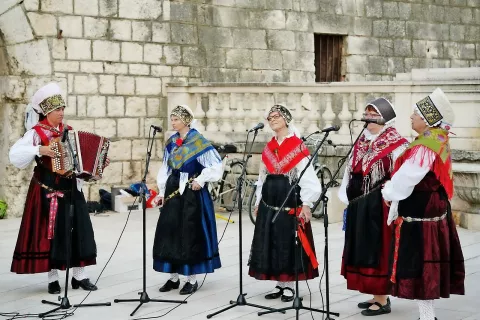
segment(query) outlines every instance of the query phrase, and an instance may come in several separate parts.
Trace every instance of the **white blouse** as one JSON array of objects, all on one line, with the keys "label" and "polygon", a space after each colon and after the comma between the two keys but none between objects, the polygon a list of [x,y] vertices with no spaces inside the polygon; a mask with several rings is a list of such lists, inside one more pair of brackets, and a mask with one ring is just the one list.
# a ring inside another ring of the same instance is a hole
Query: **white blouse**
[{"label": "white blouse", "polygon": [[[223,167],[220,156],[216,150],[209,150],[196,159],[204,168],[199,176],[194,179],[203,189],[205,183],[219,181],[222,177],[223,171]],[[165,149],[164,160],[157,176],[157,183],[159,191],[159,196],[163,197],[165,193],[166,182],[171,173],[171,169],[167,163],[169,156],[167,149]],[[180,194],[183,194],[188,180],[188,173],[184,172],[180,172],[180,186],[179,184]]]},{"label": "white blouse", "polygon": [[[351,154],[349,158],[348,163],[345,169],[341,184],[338,193],[338,197],[344,204],[348,205],[349,201],[347,195],[347,189],[350,177],[350,174],[352,166],[353,159]],[[394,150],[392,152],[393,163],[395,163],[396,159],[406,150],[407,146],[405,145],[401,145]],[[366,139],[373,143],[377,139],[380,134],[372,134],[368,131],[365,131],[365,135]]]},{"label": "white blouse", "polygon": [[[20,139],[10,148],[9,155],[10,162],[16,167],[20,169],[24,169],[29,166],[31,162],[35,159],[35,156],[40,156],[39,150],[41,145],[41,140],[39,136],[35,130],[32,129],[27,131],[21,139]],[[85,180],[77,178],[77,187],[78,191],[81,191]]]},{"label": "white blouse", "polygon": [[431,169],[434,162],[437,156],[432,150],[424,146],[419,146],[415,156],[406,160],[399,169],[393,176],[391,180],[386,183],[382,191],[383,198],[388,201],[392,201],[389,212],[389,216],[387,222],[389,226],[398,216],[398,203],[411,195],[415,186],[424,178]]},{"label": "white blouse", "polygon": [[[322,190],[320,182],[313,168],[311,163],[307,168],[304,174],[300,180],[298,184],[301,188],[300,193],[300,200],[302,201],[303,205],[307,205],[311,208],[318,199],[321,194]],[[256,201],[255,206],[258,206],[261,200],[262,192],[262,188],[265,181],[267,172],[265,165],[262,161],[260,164],[260,171],[258,179],[256,183]],[[300,174],[306,167],[309,160],[308,158],[304,158],[295,166],[297,173],[297,179]],[[289,134],[286,138],[293,136],[293,134]],[[278,142],[280,146],[284,140]]]}]

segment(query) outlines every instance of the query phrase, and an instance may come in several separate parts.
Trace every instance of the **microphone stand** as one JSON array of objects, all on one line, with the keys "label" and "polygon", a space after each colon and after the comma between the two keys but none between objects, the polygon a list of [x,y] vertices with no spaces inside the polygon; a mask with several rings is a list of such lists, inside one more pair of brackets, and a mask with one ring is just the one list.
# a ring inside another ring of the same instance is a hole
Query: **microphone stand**
[{"label": "microphone stand", "polygon": [[[299,274],[298,258],[301,257],[301,249],[300,242],[298,236],[298,220],[296,216],[293,220],[294,226],[295,237],[294,238],[294,245],[296,252],[294,256],[295,272],[295,287],[296,285],[295,296],[292,306],[277,309],[258,313],[259,316],[276,312],[284,312],[287,310],[296,310],[296,319],[298,319],[300,310],[305,310],[328,314],[326,319],[330,319],[329,316],[331,314],[339,317],[339,313],[330,312],[327,307],[327,311],[306,307],[303,306],[302,301],[304,299],[299,297],[299,285],[298,272]],[[298,178],[292,186],[287,194],[284,201],[275,215],[272,220],[272,223],[276,223],[275,222],[285,206],[291,194],[297,187],[300,180],[303,176],[313,160],[317,156],[320,149],[329,135],[329,131],[326,131],[323,138],[310,158],[307,164],[300,174]],[[324,262],[328,265],[328,260]],[[295,195],[295,199],[297,202],[297,198]]]},{"label": "microphone stand", "polygon": [[254,130],[254,136],[247,155],[247,149],[248,139],[250,131],[248,131],[245,146],[242,162],[243,168],[237,182],[238,205],[239,213],[239,219],[238,223],[239,227],[239,288],[240,292],[236,300],[237,301],[230,300],[230,305],[222,309],[211,314],[208,314],[207,317],[209,319],[217,315],[235,307],[240,306],[250,306],[263,309],[270,310],[275,310],[272,308],[258,305],[247,302],[245,298],[247,294],[243,292],[243,280],[242,276],[243,272],[242,257],[242,211],[243,205],[242,192],[243,182],[246,176],[246,171],[248,160],[253,156],[251,154],[254,142],[260,128]]},{"label": "microphone stand", "polygon": [[[72,227],[72,223],[74,212],[74,203],[73,199],[76,186],[76,175],[73,173],[70,195],[69,199],[68,214],[67,218],[65,220],[66,247],[66,272],[64,296],[57,299],[61,303],[44,300],[40,301],[44,304],[55,305],[57,307],[49,311],[38,314],[39,318],[43,318],[48,315],[59,310],[66,310],[72,307],[68,298],[68,289],[69,273],[71,261],[71,245],[73,228]],[[62,143],[67,142],[68,148],[72,157],[74,171],[79,172],[79,166],[76,153],[74,151],[68,135],[68,129],[65,128],[62,139]],[[82,304],[72,305],[76,308],[81,307],[106,306],[111,306],[110,302],[105,303]]]},{"label": "microphone stand", "polygon": [[340,159],[337,169],[333,175],[331,180],[327,184],[323,190],[319,198],[312,209],[313,213],[322,200],[324,204],[322,209],[323,211],[324,222],[325,246],[324,253],[326,280],[326,302],[327,316],[326,320],[331,320],[331,318],[327,315],[335,313],[330,313],[329,280],[329,267],[328,263],[329,259],[328,252],[328,210],[327,210],[329,198],[325,195],[328,190],[334,183],[338,177],[339,173],[345,162],[349,157],[355,145],[361,136],[368,125],[368,123],[365,123],[364,127],[350,148],[348,152],[344,157]]},{"label": "microphone stand", "polygon": [[150,135],[147,145],[147,154],[145,172],[142,181],[142,185],[140,189],[140,197],[142,202],[143,218],[143,285],[142,292],[139,292],[140,297],[135,299],[114,299],[114,303],[125,302],[139,302],[139,304],[129,316],[133,316],[140,307],[144,304],[151,302],[160,302],[171,303],[186,304],[188,301],[170,300],[151,299],[146,291],[146,195],[145,191],[146,187],[146,179],[148,172],[153,144],[155,135],[158,130],[154,128],[153,137],[150,140]]}]

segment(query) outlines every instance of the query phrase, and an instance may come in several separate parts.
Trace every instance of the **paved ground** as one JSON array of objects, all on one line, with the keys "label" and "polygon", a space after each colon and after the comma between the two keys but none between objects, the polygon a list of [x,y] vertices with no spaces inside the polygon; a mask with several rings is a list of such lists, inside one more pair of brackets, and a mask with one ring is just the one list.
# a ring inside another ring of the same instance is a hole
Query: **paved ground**
[{"label": "paved ground", "polygon": [[[113,303],[113,299],[136,298],[142,287],[142,220],[140,212],[133,212],[131,216],[117,250],[98,281],[99,290],[91,294],[87,299],[87,303],[112,301],[111,307],[90,307],[79,309],[74,314],[74,319],[128,319],[137,303]],[[203,288],[188,299],[188,304],[181,306],[164,317],[164,319],[205,319],[206,315],[228,305],[231,299],[236,299],[239,292],[238,215],[234,215],[235,224],[229,224],[220,246],[220,251],[223,267],[213,274],[207,276]],[[16,275],[9,272],[12,254],[21,219],[0,220],[0,289],[1,297],[0,312],[40,313],[51,308],[41,303],[42,299],[56,300],[57,296],[47,294],[47,274],[29,275]],[[459,229],[466,262],[466,296],[456,296],[436,302],[437,317],[442,320],[469,320],[480,319],[480,256],[480,233]],[[339,319],[365,319],[355,305],[369,297],[346,289],[345,281],[339,274],[341,253],[343,245],[343,233],[339,224],[334,224],[329,227],[330,279],[330,292],[331,310],[340,313]],[[91,278],[95,280],[107,262],[115,246],[126,221],[127,214],[112,213],[92,217],[98,248],[98,265],[88,268]],[[244,287],[249,302],[267,306],[282,307],[290,305],[279,301],[268,301],[263,298],[264,294],[273,288],[273,283],[257,281],[246,275],[246,265],[254,227],[245,215],[243,227],[244,241],[243,245]],[[181,299],[177,292],[162,294],[157,289],[168,279],[167,275],[154,272],[152,268],[151,250],[158,211],[150,209],[147,213],[147,291],[151,298],[166,299]],[[378,317],[376,319],[406,320],[418,318],[416,302],[392,298],[392,314]],[[311,292],[311,296],[305,282],[300,283],[300,294],[305,297],[305,306],[311,302],[312,307],[323,309],[319,286],[319,278],[308,282]],[[258,319],[257,313],[259,309],[247,306],[234,308],[212,319]],[[160,316],[176,305],[165,303],[150,303],[141,307],[135,318]],[[323,256],[324,248],[324,230],[322,221],[315,221],[313,225],[318,257]],[[87,293],[81,290],[69,290],[70,303],[79,303]],[[284,314],[263,315],[262,319],[295,319],[294,310]],[[302,310],[300,319],[322,319],[322,315],[318,313],[310,314]],[[223,233],[226,225],[225,221],[219,219],[217,224],[219,235]],[[61,272],[63,289],[65,272]],[[325,296],[325,279],[321,286]],[[319,259],[322,269],[324,259]]]}]

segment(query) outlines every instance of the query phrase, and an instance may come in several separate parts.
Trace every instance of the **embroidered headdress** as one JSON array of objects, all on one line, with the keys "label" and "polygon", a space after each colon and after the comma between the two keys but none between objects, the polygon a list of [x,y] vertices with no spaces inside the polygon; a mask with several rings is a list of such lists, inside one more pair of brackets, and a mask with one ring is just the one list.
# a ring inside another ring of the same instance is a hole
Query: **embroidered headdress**
[{"label": "embroidered headdress", "polygon": [[183,123],[187,126],[191,124],[194,118],[194,114],[192,110],[186,105],[178,105],[172,110],[171,115],[177,116]]},{"label": "embroidered headdress", "polygon": [[292,133],[298,137],[301,137],[301,133],[297,127],[295,125],[293,117],[291,111],[284,105],[280,104],[276,104],[271,107],[271,108],[266,110],[264,114],[264,118],[268,121],[268,118],[272,112],[278,112],[282,118],[284,118],[285,121],[287,125],[288,129],[289,132]]},{"label": "embroidered headdress", "polygon": [[451,127],[455,119],[455,116],[450,102],[446,96],[440,88],[436,88],[431,94],[419,101],[415,105],[415,109],[424,120],[428,126],[433,127],[438,126],[448,131]]},{"label": "embroidered headdress", "polygon": [[66,107],[66,103],[61,94],[61,88],[55,83],[49,83],[41,88],[36,92],[32,98],[32,106],[35,111],[44,115],[45,116],[51,112],[62,107]]},{"label": "embroidered headdress", "polygon": [[271,113],[276,112],[278,112],[285,120],[287,124],[288,125],[292,120],[292,115],[291,113],[286,106],[279,104],[275,104],[265,115],[265,119],[267,119]]}]

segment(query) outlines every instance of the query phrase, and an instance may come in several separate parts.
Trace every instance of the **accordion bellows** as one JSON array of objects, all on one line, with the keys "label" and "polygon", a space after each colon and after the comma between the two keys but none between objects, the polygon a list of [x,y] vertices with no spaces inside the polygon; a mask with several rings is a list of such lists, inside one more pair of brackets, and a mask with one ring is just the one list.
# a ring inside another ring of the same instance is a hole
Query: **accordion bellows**
[{"label": "accordion bellows", "polygon": [[92,133],[80,131],[75,133],[71,131],[69,134],[73,150],[77,157],[79,167],[78,172],[75,172],[73,161],[73,156],[70,151],[66,142],[62,144],[61,137],[52,140],[50,145],[55,152],[57,156],[52,159],[52,171],[58,174],[67,176],[76,173],[76,177],[86,180],[98,180],[102,178],[103,174],[103,170],[107,157],[110,141],[106,138],[97,135]]}]

